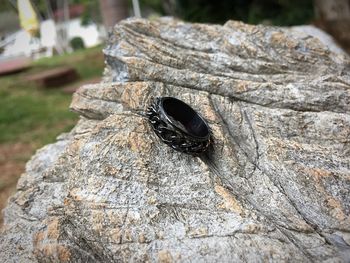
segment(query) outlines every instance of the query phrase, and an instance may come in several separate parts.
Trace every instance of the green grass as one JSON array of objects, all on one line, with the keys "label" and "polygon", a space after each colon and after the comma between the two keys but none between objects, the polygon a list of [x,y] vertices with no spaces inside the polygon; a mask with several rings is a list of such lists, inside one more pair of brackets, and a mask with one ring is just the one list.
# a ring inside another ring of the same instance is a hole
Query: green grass
[{"label": "green grass", "polygon": [[33,73],[39,72],[47,69],[65,65],[73,66],[81,76],[80,80],[101,76],[104,64],[101,47],[97,47],[90,49],[83,50],[70,54],[42,59],[34,62],[31,69],[16,75],[4,76],[0,76],[0,144],[5,143],[29,143],[39,147],[43,145],[54,141],[57,135],[63,132],[69,131],[75,124],[78,119],[77,114],[69,111],[69,105],[71,101],[71,95],[63,93],[61,88],[49,89],[43,89],[38,87],[33,83],[26,81],[25,77]]},{"label": "green grass", "polygon": [[71,54],[66,54],[61,56],[57,56],[50,58],[44,58],[35,62],[34,64],[36,71],[47,68],[54,68],[60,65],[69,65],[74,67],[77,71],[82,79],[85,79],[98,76],[102,76],[102,73],[104,65],[103,57],[102,52],[102,46],[92,48],[83,50],[79,50]]}]

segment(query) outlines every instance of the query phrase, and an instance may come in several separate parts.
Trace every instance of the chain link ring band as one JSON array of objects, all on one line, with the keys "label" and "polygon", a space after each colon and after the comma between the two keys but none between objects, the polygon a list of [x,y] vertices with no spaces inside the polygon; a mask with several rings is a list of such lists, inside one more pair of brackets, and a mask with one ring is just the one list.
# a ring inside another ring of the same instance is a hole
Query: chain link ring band
[{"label": "chain link ring band", "polygon": [[148,108],[146,112],[149,122],[157,136],[166,144],[178,151],[193,155],[198,155],[207,151],[212,141],[212,137],[210,128],[204,118],[188,105],[181,100],[171,97],[161,97],[155,99],[151,105]]}]

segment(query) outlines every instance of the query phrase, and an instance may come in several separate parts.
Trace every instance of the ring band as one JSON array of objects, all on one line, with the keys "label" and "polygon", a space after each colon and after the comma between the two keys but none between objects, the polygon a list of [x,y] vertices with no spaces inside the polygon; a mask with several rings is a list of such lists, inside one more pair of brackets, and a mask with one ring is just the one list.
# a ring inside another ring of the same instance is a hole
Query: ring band
[{"label": "ring band", "polygon": [[146,112],[149,122],[157,136],[166,144],[173,148],[175,150],[189,154],[198,155],[208,150],[212,140],[211,131],[209,126],[203,117],[199,114],[187,104],[180,100],[172,97],[157,97],[148,108]]}]

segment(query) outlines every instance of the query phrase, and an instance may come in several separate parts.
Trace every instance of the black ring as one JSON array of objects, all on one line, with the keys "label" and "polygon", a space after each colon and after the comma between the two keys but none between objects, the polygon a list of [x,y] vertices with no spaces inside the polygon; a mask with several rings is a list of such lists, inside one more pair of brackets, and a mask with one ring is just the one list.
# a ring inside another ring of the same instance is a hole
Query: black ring
[{"label": "black ring", "polygon": [[174,149],[178,151],[194,155],[198,155],[208,150],[209,147],[212,141],[211,131],[209,126],[203,117],[199,114],[187,104],[180,100],[172,97],[162,97],[155,99],[146,112],[150,123],[157,136],[165,143]]}]

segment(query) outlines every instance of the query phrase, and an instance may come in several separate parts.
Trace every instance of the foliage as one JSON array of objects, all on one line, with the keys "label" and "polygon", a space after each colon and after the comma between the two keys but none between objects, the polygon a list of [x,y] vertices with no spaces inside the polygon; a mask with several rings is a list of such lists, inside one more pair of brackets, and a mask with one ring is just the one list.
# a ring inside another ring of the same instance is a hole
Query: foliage
[{"label": "foliage", "polygon": [[[146,8],[150,8],[154,11],[160,14],[165,15],[166,15],[166,12],[164,8],[164,4],[163,1],[159,0],[139,0],[140,4],[141,11],[145,9]],[[132,8],[132,0],[129,0],[129,4]]]},{"label": "foliage", "polygon": [[[141,10],[151,9],[162,15],[174,15],[187,21],[196,22],[223,23],[229,19],[240,20],[245,22],[254,24],[263,23],[268,23],[276,25],[289,25],[304,24],[309,22],[313,19],[314,13],[312,0],[296,0],[292,1],[286,0],[218,0],[214,1],[210,0],[140,0]],[[83,4],[85,7],[85,11],[82,16],[82,24],[86,25],[91,21],[98,22],[102,21],[99,9],[98,0],[69,0],[69,4]],[[53,10],[57,9],[57,3],[62,1],[50,0],[31,0],[42,17],[46,17],[47,9],[47,2],[50,2]],[[7,0],[1,1],[0,8],[3,10],[13,9]],[[128,0],[129,6],[132,7],[132,1]]]},{"label": "foliage", "polygon": [[80,37],[75,37],[70,40],[70,46],[74,49],[72,50],[84,49],[85,47],[85,45],[83,39]]},{"label": "foliage", "polygon": [[73,0],[69,2],[72,4],[80,4],[84,5],[85,9],[84,12],[81,17],[83,27],[84,26],[88,25],[92,22],[97,23],[102,23],[102,19],[99,7],[99,1],[97,0]]},{"label": "foliage", "polygon": [[141,4],[152,8],[163,15],[175,15],[187,21],[195,22],[214,23],[223,23],[230,19],[243,21],[251,24],[266,23],[277,25],[284,25],[284,26],[308,23],[312,20],[314,15],[313,10],[313,4],[312,0],[295,0],[293,1],[285,0],[218,0],[214,1],[210,0],[194,0],[190,1],[184,0],[168,0],[164,1],[156,0],[141,0]]},{"label": "foliage", "polygon": [[262,1],[246,0],[219,0],[214,2],[207,0],[196,0],[192,1],[178,0],[178,5],[185,20],[201,22],[205,22],[222,23],[229,19],[241,20],[250,23],[255,24],[268,21],[269,22],[276,25],[292,25],[306,23],[312,19],[313,15],[313,10],[312,1],[308,0],[296,0],[292,1],[282,0],[266,0]]}]

